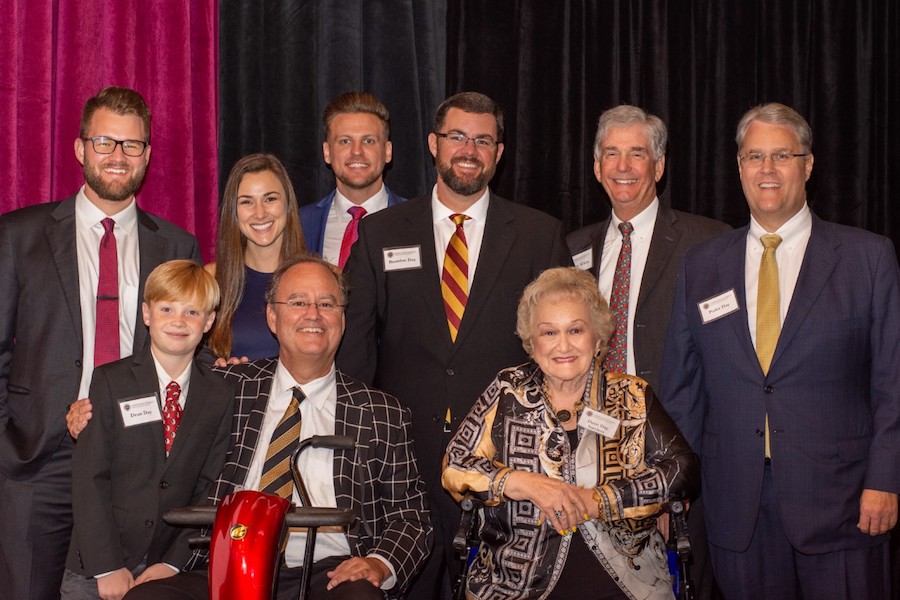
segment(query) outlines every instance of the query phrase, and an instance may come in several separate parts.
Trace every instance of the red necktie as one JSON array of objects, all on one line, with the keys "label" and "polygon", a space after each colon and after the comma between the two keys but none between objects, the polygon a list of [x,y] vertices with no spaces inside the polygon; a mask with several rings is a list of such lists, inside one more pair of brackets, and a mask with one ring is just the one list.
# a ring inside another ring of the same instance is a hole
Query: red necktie
[{"label": "red necktie", "polygon": [[106,218],[101,222],[105,231],[100,243],[99,256],[99,276],[97,292],[96,313],[96,326],[94,344],[94,367],[99,366],[120,358],[119,318],[119,298],[117,244],[114,232],[115,221],[110,218]]},{"label": "red necktie", "polygon": [[467,302],[468,290],[468,247],[463,225],[469,217],[464,214],[454,214],[450,216],[456,228],[448,244],[444,259],[441,281],[442,294],[452,342],[455,342]]},{"label": "red necktie", "polygon": [[342,240],[340,251],[338,264],[339,268],[343,269],[349,256],[352,247],[358,238],[358,229],[360,220],[366,215],[366,210],[360,206],[352,206],[347,211],[352,217],[351,221],[347,224]]},{"label": "red necktie", "polygon": [[633,230],[633,225],[628,222],[621,222],[618,227],[622,234],[622,243],[616,266],[610,298],[610,308],[615,316],[615,330],[609,344],[610,349],[605,361],[605,367],[608,372],[614,372],[625,373],[627,368],[627,343],[628,313],[632,248],[630,235]]},{"label": "red necktie", "polygon": [[177,382],[171,381],[166,387],[166,395],[163,415],[166,453],[169,454],[173,443],[182,414],[182,409],[179,400],[181,392],[181,387]]}]

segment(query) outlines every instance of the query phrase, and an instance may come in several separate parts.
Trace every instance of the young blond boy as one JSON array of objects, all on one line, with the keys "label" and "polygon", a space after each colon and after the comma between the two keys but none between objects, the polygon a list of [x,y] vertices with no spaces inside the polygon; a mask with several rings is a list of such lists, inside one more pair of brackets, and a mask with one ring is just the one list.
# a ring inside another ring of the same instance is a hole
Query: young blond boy
[{"label": "young blond boy", "polygon": [[214,321],[220,293],[214,278],[193,261],[175,260],[159,265],[147,278],[142,309],[144,322],[149,329],[150,347],[127,358],[96,368],[90,390],[93,417],[78,439],[73,456],[73,496],[74,526],[61,593],[63,600],[88,598],[119,599],[133,586],[177,572],[190,556],[186,544],[174,543],[185,531],[165,525],[161,516],[168,510],[205,500],[207,487],[223,470],[233,411],[234,391],[230,385],[194,360],[196,349]]}]

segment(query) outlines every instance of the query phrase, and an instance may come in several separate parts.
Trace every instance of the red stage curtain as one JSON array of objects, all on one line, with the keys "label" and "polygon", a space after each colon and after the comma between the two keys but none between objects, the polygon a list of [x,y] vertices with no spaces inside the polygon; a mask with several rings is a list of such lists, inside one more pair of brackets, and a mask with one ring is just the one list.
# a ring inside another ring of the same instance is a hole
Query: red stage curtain
[{"label": "red stage curtain", "polygon": [[193,0],[186,2],[163,0],[0,0],[0,191],[0,212],[70,196],[83,182],[81,167],[74,156],[73,143],[79,132],[80,111],[85,101],[108,84],[134,88],[144,96],[152,112],[152,157],[146,180],[138,196],[138,206],[180,225],[198,237],[206,259],[212,259],[217,221],[217,86],[218,12],[216,0]]}]

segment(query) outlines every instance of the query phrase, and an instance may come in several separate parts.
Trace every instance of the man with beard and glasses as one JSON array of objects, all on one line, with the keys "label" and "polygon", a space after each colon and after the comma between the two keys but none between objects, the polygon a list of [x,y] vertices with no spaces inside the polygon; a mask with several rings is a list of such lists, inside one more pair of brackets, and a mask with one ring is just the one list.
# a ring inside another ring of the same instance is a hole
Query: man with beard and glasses
[{"label": "man with beard and glasses", "polygon": [[94,367],[129,355],[144,348],[148,340],[139,302],[147,275],[160,263],[177,258],[201,259],[195,238],[171,223],[138,209],[135,200],[150,158],[150,111],[140,94],[127,88],[107,87],[87,101],[83,109],[80,132],[74,143],[75,156],[84,167],[85,184],[74,196],[62,201],[31,206],[0,216],[0,366],[0,587],[3,597],[38,600],[58,598],[72,523],[71,498],[71,459],[73,443],[66,429],[65,414],[70,403],[87,396]]},{"label": "man with beard and glasses", "polygon": [[391,191],[383,182],[383,171],[392,158],[392,145],[390,139],[389,110],[376,98],[368,92],[347,92],[335,98],[327,105],[323,114],[324,141],[323,146],[324,161],[331,167],[335,177],[336,189],[316,203],[301,208],[301,223],[306,244],[311,251],[316,252],[328,261],[343,268],[358,234],[359,221],[366,216],[406,200]]},{"label": "man with beard and glasses", "polygon": [[441,460],[452,433],[498,370],[527,360],[515,330],[517,302],[525,286],[546,268],[572,264],[558,219],[499,197],[487,188],[504,150],[502,109],[491,99],[481,93],[465,92],[450,97],[439,106],[428,142],[439,175],[433,192],[364,219],[359,230],[359,239],[346,266],[351,288],[346,331],[338,357],[339,368],[392,394],[412,409],[413,432],[422,475],[428,489],[433,524],[437,533],[434,550],[407,598],[433,600],[450,595],[446,567],[454,577],[451,543],[459,522],[460,509],[440,484]]}]

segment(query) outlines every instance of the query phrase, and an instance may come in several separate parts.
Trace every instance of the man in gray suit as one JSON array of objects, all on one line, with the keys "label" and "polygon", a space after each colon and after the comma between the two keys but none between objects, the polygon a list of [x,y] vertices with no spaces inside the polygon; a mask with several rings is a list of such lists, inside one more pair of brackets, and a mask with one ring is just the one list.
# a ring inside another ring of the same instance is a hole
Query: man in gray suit
[{"label": "man in gray suit", "polygon": [[[730,229],[724,223],[700,216],[671,209],[660,202],[655,186],[664,173],[667,131],[662,119],[635,106],[622,105],[603,112],[599,120],[594,149],[594,173],[610,199],[612,210],[610,218],[568,234],[567,239],[576,266],[589,270],[598,278],[600,290],[615,310],[614,284],[621,289],[616,331],[610,347],[619,349],[620,364],[605,364],[609,370],[622,371],[643,377],[654,389],[658,388],[663,352],[679,269],[687,248]],[[689,521],[694,547],[693,576],[698,599],[716,597],[715,586],[706,557],[706,545],[700,506],[695,501]],[[622,275],[627,277],[627,284],[622,288]],[[622,251],[630,245],[630,254]],[[630,240],[625,242],[625,230]]]},{"label": "man in gray suit", "polygon": [[0,369],[0,590],[4,597],[37,600],[58,598],[72,523],[70,467],[73,444],[67,432],[65,417],[68,404],[87,396],[94,366],[129,355],[143,348],[148,340],[139,302],[147,274],[160,263],[177,258],[201,259],[195,238],[174,225],[139,209],[134,198],[143,180],[150,157],[150,112],[141,95],[130,89],[109,86],[87,101],[83,109],[80,132],[74,143],[75,156],[84,167],[85,185],[73,196],[61,202],[38,204],[0,216]]}]

